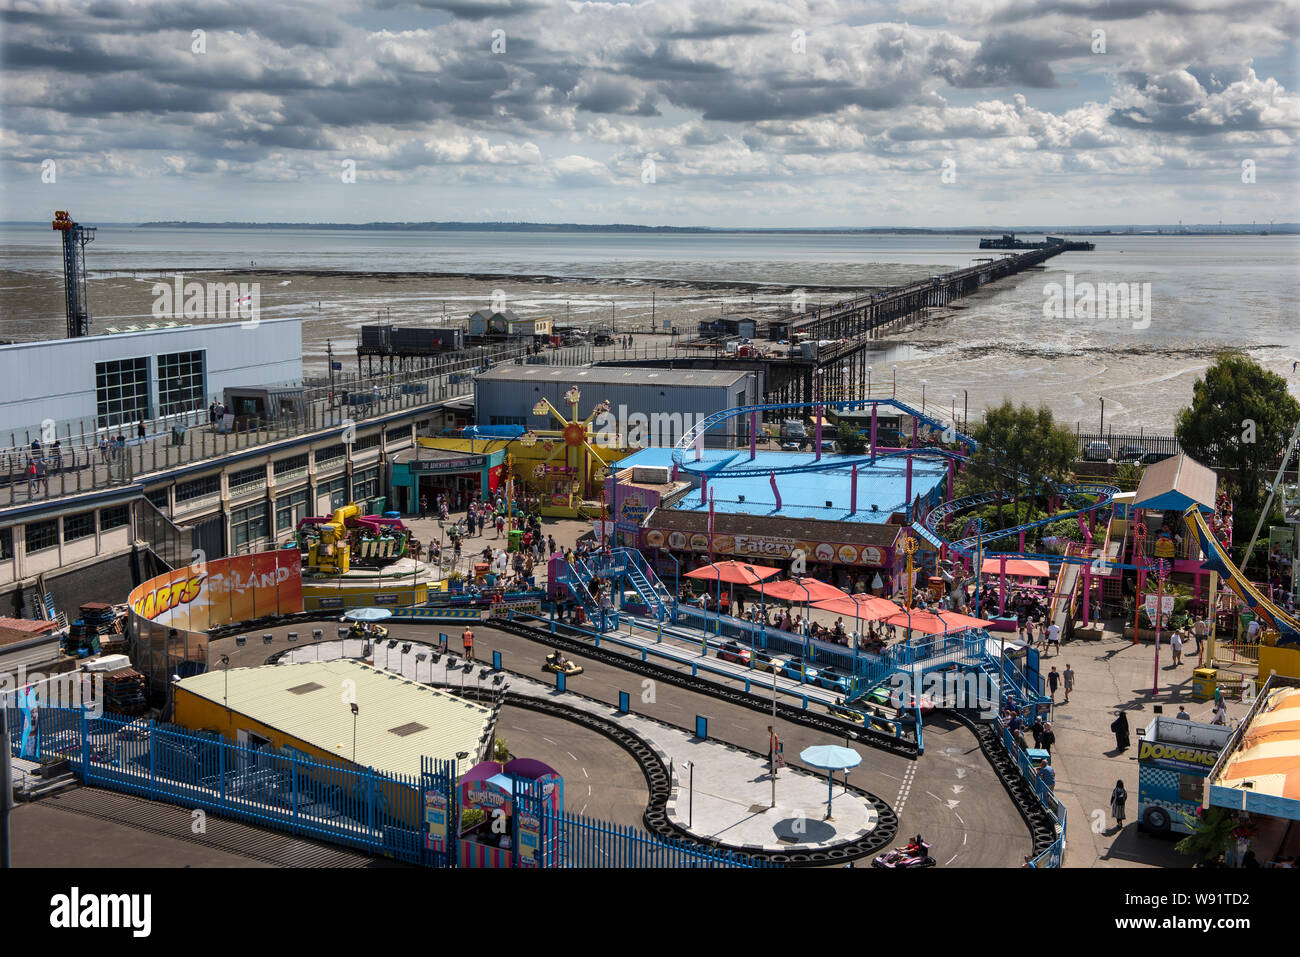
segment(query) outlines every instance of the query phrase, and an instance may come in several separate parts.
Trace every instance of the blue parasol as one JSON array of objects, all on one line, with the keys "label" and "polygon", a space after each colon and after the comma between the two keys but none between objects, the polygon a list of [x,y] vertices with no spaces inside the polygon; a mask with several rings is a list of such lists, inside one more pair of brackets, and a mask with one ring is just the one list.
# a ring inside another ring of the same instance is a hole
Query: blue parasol
[{"label": "blue parasol", "polygon": [[392,610],[383,608],[367,607],[347,611],[343,617],[349,620],[361,622],[372,622],[381,621],[392,617]]},{"label": "blue parasol", "polygon": [[861,764],[861,756],[854,750],[840,746],[824,745],[806,748],[800,754],[800,759],[807,765],[828,771],[828,803],[827,820],[831,820],[831,814],[833,798],[833,773],[838,770],[848,770]]}]

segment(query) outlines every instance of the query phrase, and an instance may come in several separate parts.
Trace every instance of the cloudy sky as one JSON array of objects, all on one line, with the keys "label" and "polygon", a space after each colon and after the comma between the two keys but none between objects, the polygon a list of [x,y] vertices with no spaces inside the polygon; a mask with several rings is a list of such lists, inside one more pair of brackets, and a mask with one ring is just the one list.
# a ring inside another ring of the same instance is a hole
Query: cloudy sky
[{"label": "cloudy sky", "polygon": [[538,0],[3,0],[0,220],[44,220],[65,206],[82,222],[166,220],[259,221],[491,220],[773,227],[1300,220],[1297,184],[1299,0],[643,0],[623,3]]}]

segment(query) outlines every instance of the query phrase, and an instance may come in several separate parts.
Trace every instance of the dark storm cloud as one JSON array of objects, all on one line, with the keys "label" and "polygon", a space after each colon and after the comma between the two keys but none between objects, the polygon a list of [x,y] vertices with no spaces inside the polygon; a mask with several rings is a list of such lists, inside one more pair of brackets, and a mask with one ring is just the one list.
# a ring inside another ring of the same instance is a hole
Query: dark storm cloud
[{"label": "dark storm cloud", "polygon": [[968,88],[996,86],[1014,86],[1036,88],[1052,88],[1058,85],[1049,60],[1064,53],[1058,43],[1014,34],[1000,34],[985,40],[974,58],[967,64],[956,69],[944,68],[939,72],[955,87]]}]

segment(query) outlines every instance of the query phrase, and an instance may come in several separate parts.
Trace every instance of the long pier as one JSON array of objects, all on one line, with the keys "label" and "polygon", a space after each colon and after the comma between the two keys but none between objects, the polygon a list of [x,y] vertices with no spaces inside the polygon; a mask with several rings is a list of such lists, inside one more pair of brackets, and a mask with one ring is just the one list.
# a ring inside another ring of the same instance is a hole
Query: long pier
[{"label": "long pier", "polygon": [[[820,373],[827,393],[819,397],[827,400],[852,398],[855,385],[866,380],[867,353],[874,339],[882,337],[890,326],[909,320],[930,308],[943,306],[985,286],[1039,265],[1067,250],[1061,243],[1052,246],[1004,256],[937,276],[810,310],[769,323],[771,340],[816,342],[836,339],[835,345],[813,346],[811,356],[801,356],[793,345],[787,357],[745,357],[683,354],[669,359],[645,360],[643,364],[684,368],[751,368],[764,373],[763,400],[768,403],[814,401],[814,382]],[[641,364],[626,358],[614,361],[620,365]],[[845,395],[845,378],[851,386]]]}]

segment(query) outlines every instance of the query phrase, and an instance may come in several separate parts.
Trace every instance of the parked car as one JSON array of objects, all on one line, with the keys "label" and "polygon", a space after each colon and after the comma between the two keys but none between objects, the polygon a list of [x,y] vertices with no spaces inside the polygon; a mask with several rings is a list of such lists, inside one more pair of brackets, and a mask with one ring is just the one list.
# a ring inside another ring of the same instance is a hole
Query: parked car
[{"label": "parked car", "polygon": [[1107,442],[1101,441],[1090,441],[1085,448],[1083,457],[1085,461],[1108,461],[1112,456],[1112,451],[1110,446]]},{"label": "parked car", "polygon": [[751,650],[734,641],[728,641],[717,651],[717,658],[748,666],[750,661]]},{"label": "parked car", "polygon": [[1121,447],[1116,458],[1121,462],[1126,462],[1139,460],[1146,453],[1146,449],[1141,446],[1135,445],[1126,445]]},{"label": "parked car", "polygon": [[1146,452],[1137,460],[1135,464],[1148,465],[1162,461],[1173,456],[1174,453],[1162,452]]},{"label": "parked car", "polygon": [[850,675],[832,666],[822,668],[817,678],[817,683],[828,690],[847,695],[850,689],[851,679]]},{"label": "parked car", "polygon": [[793,680],[802,682],[817,683],[820,673],[818,668],[804,662],[800,656],[795,656],[786,660],[781,672],[784,676]]},{"label": "parked car", "polygon": [[785,668],[785,657],[761,650],[756,650],[753,654],[754,666],[756,670],[779,673]]},{"label": "parked car", "polygon": [[601,332],[594,335],[594,346],[609,346],[614,344],[614,337],[608,333]]},{"label": "parked car", "polygon": [[[861,699],[864,703],[901,709],[911,710],[916,708],[916,697],[908,693],[905,703],[901,689],[892,688],[887,686],[882,686],[874,689]],[[920,702],[920,710],[923,716],[935,711],[935,703],[927,696],[922,695]]]}]

